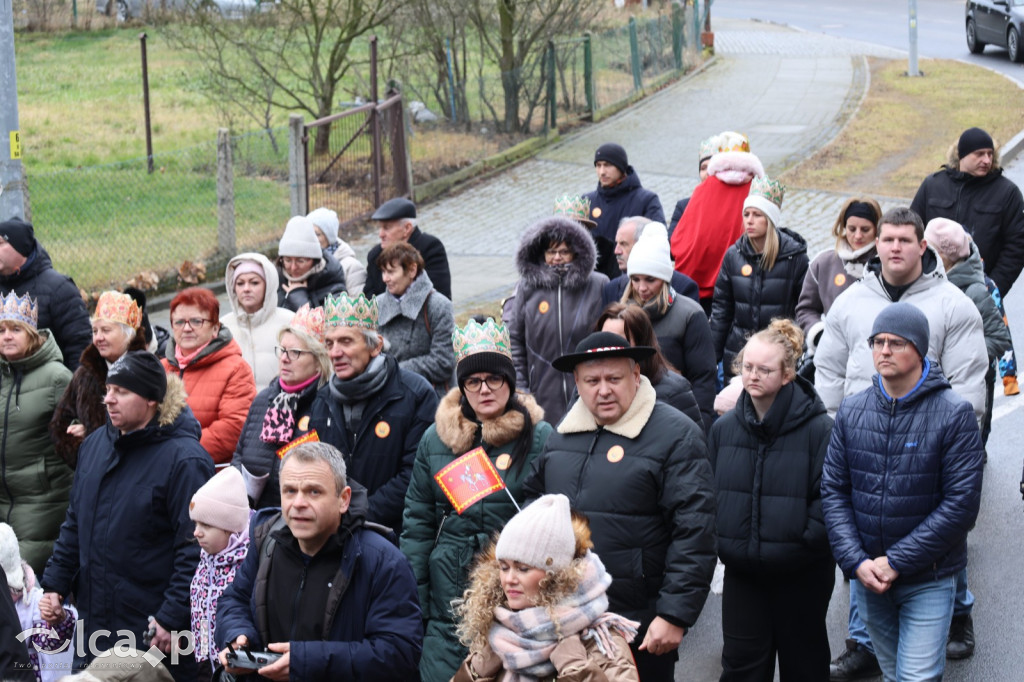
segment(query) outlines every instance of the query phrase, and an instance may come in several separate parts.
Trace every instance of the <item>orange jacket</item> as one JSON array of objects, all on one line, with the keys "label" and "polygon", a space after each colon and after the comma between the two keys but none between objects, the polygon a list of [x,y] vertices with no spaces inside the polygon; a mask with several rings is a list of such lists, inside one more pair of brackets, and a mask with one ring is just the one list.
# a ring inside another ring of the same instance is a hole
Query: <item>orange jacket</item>
[{"label": "orange jacket", "polygon": [[165,357],[160,360],[168,373],[177,373],[183,380],[187,394],[187,403],[202,427],[201,444],[211,456],[216,464],[230,463],[250,406],[256,394],[253,372],[242,356],[240,348],[226,328],[222,327],[217,337],[183,370],[178,367],[173,339],[168,342]]}]

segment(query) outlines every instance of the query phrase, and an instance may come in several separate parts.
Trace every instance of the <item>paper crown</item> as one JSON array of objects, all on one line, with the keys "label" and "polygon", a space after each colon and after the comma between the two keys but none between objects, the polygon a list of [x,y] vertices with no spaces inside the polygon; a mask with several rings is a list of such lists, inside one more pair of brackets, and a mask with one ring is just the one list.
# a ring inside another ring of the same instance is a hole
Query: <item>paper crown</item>
[{"label": "paper crown", "polygon": [[38,306],[37,301],[33,299],[27,294],[23,297],[19,297],[15,292],[11,291],[2,300],[0,304],[0,321],[11,320],[21,322],[35,329],[37,328],[38,314]]},{"label": "paper crown", "polygon": [[311,308],[307,302],[297,311],[288,325],[307,334],[322,344],[324,343],[325,338],[326,316],[324,309],[320,307]]},{"label": "paper crown", "polygon": [[701,141],[699,147],[699,159],[706,159],[718,152],[717,140],[717,136],[712,136]]},{"label": "paper crown", "polygon": [[494,319],[489,317],[482,325],[471,319],[462,329],[456,327],[452,335],[453,346],[456,357],[456,364],[471,355],[482,352],[491,352],[498,353],[512,359],[510,336],[508,331],[504,325],[496,323]]},{"label": "paper crown", "polygon": [[785,187],[781,182],[771,179],[766,175],[761,177],[754,177],[750,187],[749,196],[758,196],[766,199],[781,208],[785,191]]},{"label": "paper crown", "polygon": [[590,200],[584,196],[565,194],[556,198],[555,202],[554,215],[559,215],[573,220],[582,221],[590,221]]},{"label": "paper crown", "polygon": [[732,131],[725,131],[712,138],[715,144],[718,152],[727,152],[731,151],[746,152],[750,153],[750,145],[748,137],[744,134]]},{"label": "paper crown", "polygon": [[362,293],[354,298],[345,293],[334,296],[330,295],[325,299],[324,306],[326,321],[326,327],[354,327],[372,330],[378,330],[378,305],[375,297],[369,300]]},{"label": "paper crown", "polygon": [[142,312],[136,301],[127,294],[114,291],[106,291],[101,294],[98,300],[93,319],[101,319],[126,325],[133,329],[139,328],[142,322]]}]

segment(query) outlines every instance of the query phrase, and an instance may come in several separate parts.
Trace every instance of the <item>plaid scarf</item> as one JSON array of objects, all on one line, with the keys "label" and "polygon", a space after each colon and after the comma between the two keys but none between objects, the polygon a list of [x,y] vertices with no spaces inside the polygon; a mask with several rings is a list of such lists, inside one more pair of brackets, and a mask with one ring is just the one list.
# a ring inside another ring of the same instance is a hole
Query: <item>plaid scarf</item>
[{"label": "plaid scarf", "polygon": [[530,682],[557,674],[549,656],[561,639],[579,633],[582,639],[595,639],[599,651],[610,659],[614,654],[614,646],[611,640],[611,631],[616,630],[629,642],[635,638],[639,623],[609,612],[606,591],[613,580],[596,554],[589,552],[581,559],[585,562],[583,577],[576,591],[552,607],[535,607],[514,611],[501,607],[495,608],[495,621],[490,630],[488,637],[491,648],[500,658],[511,682]]}]

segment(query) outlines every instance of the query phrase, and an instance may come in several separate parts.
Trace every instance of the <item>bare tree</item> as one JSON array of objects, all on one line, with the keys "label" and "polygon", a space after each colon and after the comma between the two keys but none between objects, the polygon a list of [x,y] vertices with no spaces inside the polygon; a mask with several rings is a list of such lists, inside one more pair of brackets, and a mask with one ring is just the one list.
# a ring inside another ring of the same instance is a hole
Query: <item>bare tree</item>
[{"label": "bare tree", "polygon": [[[189,11],[183,24],[169,26],[165,29],[170,40],[196,53],[209,71],[211,79],[240,101],[264,102],[273,107],[290,111],[301,110],[318,119],[332,114],[342,81],[351,67],[360,60],[353,59],[352,50],[357,40],[387,21],[398,5],[398,0],[281,0],[272,5],[273,11],[253,14],[241,21],[224,20],[214,12]],[[329,148],[329,126],[318,129],[313,153],[326,153]]]}]

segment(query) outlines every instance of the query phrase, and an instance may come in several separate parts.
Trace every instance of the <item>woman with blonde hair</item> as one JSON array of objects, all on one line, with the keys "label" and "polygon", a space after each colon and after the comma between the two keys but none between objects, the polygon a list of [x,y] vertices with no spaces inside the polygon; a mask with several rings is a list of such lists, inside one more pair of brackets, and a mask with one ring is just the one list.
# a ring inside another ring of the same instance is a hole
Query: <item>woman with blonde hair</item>
[{"label": "woman with blonde hair", "polygon": [[808,266],[805,240],[797,233],[780,226],[782,202],[785,188],[777,181],[764,177],[753,179],[750,192],[743,205],[744,233],[726,252],[716,283],[710,323],[716,356],[722,363],[726,383],[733,375],[733,360],[750,335],[765,328],[774,317],[792,318]]},{"label": "woman with blonde hair", "polygon": [[579,682],[635,682],[639,679],[628,644],[635,636],[639,624],[607,611],[608,601],[605,593],[612,579],[592,549],[589,528],[584,517],[572,517],[567,496],[543,495],[509,521],[494,544],[480,557],[470,577],[470,585],[455,610],[460,620],[457,635],[470,652],[451,682],[521,682],[552,679]]},{"label": "woman with blonde hair", "polygon": [[811,384],[796,373],[796,363],[802,352],[804,334],[788,319],[773,319],[767,328],[754,334],[738,352],[733,369],[742,378],[743,390],[734,408],[723,415],[713,425],[707,442],[716,484],[716,531],[719,556],[725,567],[722,612],[723,645],[721,681],[773,680],[777,656],[782,680],[827,680],[830,654],[825,618],[833,588],[835,567],[824,524],[820,488],[822,469],[833,423]]}]

